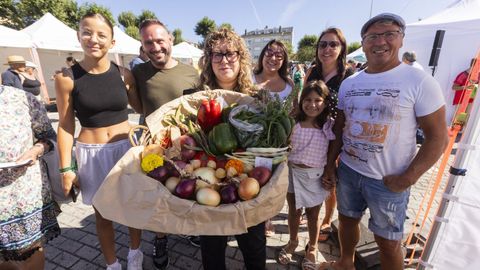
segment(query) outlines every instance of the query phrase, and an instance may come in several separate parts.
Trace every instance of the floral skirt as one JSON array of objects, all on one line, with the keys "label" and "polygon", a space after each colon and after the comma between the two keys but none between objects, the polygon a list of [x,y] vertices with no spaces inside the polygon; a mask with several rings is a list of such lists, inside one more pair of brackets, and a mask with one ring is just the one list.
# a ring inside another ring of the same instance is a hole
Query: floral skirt
[{"label": "floral skirt", "polygon": [[38,161],[35,165],[28,167],[0,171],[0,262],[10,260],[15,260],[15,261],[28,259],[32,254],[47,242],[60,234],[60,229],[56,217],[59,212],[58,205],[52,200],[50,192],[50,186],[46,174],[41,172]]}]

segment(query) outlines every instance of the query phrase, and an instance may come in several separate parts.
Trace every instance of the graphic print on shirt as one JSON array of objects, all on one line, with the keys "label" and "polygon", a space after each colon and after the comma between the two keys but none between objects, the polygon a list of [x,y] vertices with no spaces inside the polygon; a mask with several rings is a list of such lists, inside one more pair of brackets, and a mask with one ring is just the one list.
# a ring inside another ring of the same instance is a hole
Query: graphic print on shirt
[{"label": "graphic print on shirt", "polygon": [[377,154],[382,152],[388,139],[394,141],[398,133],[394,129],[394,123],[399,120],[398,106],[400,90],[395,84],[390,83],[378,84],[376,88],[364,87],[358,83],[352,85],[352,88],[345,93],[345,101],[344,112],[347,120],[344,130],[344,150],[352,159],[367,163],[369,159],[373,158]]}]

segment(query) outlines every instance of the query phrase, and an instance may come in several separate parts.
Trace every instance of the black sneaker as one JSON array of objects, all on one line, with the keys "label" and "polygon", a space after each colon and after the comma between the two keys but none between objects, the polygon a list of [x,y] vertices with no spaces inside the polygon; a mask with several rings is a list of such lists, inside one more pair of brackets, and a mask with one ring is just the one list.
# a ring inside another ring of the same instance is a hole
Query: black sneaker
[{"label": "black sneaker", "polygon": [[200,247],[200,237],[198,236],[182,235],[180,236],[188,240],[190,244],[196,247]]},{"label": "black sneaker", "polygon": [[169,259],[167,249],[167,245],[168,241],[166,236],[162,238],[155,237],[153,245],[154,245],[153,254],[153,263],[155,267],[157,270],[161,270],[166,269],[166,268],[169,264]]}]

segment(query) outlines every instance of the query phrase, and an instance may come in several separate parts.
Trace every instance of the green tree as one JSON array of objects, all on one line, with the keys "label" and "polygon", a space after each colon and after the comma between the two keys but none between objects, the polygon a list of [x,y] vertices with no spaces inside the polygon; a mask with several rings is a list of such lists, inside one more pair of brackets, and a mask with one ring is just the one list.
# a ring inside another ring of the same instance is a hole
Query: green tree
[{"label": "green tree", "polygon": [[222,23],[219,27],[218,25],[218,29],[224,28],[228,29],[232,31],[235,31],[233,27],[230,23]]},{"label": "green tree", "polygon": [[284,44],[287,51],[287,54],[290,61],[293,60],[294,60],[294,56],[292,44],[290,42],[286,42],[282,41],[283,45]]},{"label": "green tree", "polygon": [[[7,17],[6,20],[12,23],[8,24],[16,29],[21,29],[28,26],[41,18],[44,14],[48,12],[64,23],[71,27],[74,27],[78,24],[77,5],[73,0],[22,0],[18,1],[2,0],[1,9],[3,14],[3,6],[5,2],[6,8],[5,13],[10,13],[12,17]],[[13,2],[13,10],[8,6]]]},{"label": "green tree", "polygon": [[0,23],[5,26],[11,28],[20,29],[18,25],[21,23],[21,19],[19,16],[15,16],[16,13],[17,15],[17,9],[15,8],[14,1],[12,0],[0,0]]},{"label": "green tree", "polygon": [[172,33],[172,34],[174,38],[174,45],[178,44],[184,41],[182,36],[182,32],[181,29],[174,29]]},{"label": "green tree", "polygon": [[347,47],[347,54],[349,54],[353,52],[359,48],[361,47],[361,43],[359,42],[354,42],[350,43]]},{"label": "green tree", "polygon": [[117,19],[120,24],[125,28],[132,26],[138,27],[137,22],[137,18],[133,12],[129,11],[125,12],[122,12],[118,15]]},{"label": "green tree", "polygon": [[140,40],[140,36],[138,27],[134,25],[130,25],[132,26],[129,26],[124,29],[126,34],[135,39]]},{"label": "green tree", "polygon": [[204,40],[208,35],[208,34],[216,30],[216,26],[215,21],[205,16],[197,23],[194,30],[196,34],[202,36]]},{"label": "green tree", "polygon": [[157,19],[157,17],[154,12],[147,10],[142,10],[142,12],[137,18],[137,24],[135,25],[139,26],[141,23],[142,22],[147,19]]},{"label": "green tree", "polygon": [[88,3],[88,2],[79,7],[78,12],[78,17],[80,18],[86,14],[90,12],[100,13],[108,19],[113,25],[117,24],[111,12],[107,7],[93,3]]},{"label": "green tree", "polygon": [[301,62],[306,62],[313,61],[315,57],[316,47],[317,36],[315,35],[305,35],[298,43],[298,48],[296,56],[296,60],[300,61]]}]

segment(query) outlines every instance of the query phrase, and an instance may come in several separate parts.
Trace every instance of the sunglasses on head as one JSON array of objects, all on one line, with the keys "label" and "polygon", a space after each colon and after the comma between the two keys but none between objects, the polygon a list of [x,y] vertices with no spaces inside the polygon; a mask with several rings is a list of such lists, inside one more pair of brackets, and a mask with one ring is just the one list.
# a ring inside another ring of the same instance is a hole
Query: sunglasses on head
[{"label": "sunglasses on head", "polygon": [[334,49],[339,46],[340,46],[340,42],[336,41],[320,41],[319,44],[318,44],[320,48],[324,49],[328,46]]}]

